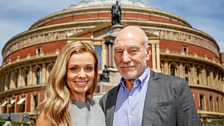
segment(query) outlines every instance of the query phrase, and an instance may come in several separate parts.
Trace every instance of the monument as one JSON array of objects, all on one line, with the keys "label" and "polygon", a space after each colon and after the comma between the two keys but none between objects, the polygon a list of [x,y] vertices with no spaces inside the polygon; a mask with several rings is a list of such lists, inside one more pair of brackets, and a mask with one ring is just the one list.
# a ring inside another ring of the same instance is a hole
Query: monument
[{"label": "monument", "polygon": [[118,1],[116,1],[116,4],[112,5],[111,11],[111,15],[112,21],[111,19],[112,25],[121,24],[121,16],[122,14],[120,4],[119,6]]}]

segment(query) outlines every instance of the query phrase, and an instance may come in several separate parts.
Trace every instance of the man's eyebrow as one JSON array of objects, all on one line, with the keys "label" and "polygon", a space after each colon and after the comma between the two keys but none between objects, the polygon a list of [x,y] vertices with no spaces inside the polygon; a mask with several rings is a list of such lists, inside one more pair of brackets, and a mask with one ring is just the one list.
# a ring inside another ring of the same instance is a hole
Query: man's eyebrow
[{"label": "man's eyebrow", "polygon": [[135,48],[133,49],[138,49],[140,48],[135,46],[131,46],[127,48],[131,49]]},{"label": "man's eyebrow", "polygon": [[117,51],[118,49],[122,49],[122,47],[116,47],[115,45],[114,50],[116,49]]},{"label": "man's eyebrow", "polygon": [[114,49],[121,49],[121,47],[114,47]]}]

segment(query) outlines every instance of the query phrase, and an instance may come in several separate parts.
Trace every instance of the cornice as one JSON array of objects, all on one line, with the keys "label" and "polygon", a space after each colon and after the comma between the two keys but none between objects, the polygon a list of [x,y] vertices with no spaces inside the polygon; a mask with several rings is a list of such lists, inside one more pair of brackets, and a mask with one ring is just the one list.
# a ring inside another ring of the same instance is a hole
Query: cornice
[{"label": "cornice", "polygon": [[18,59],[14,61],[10,62],[7,64],[3,64],[1,68],[0,69],[0,75],[5,73],[3,72],[7,70],[9,69],[12,69],[13,67],[20,66],[20,67],[24,65],[25,64],[38,63],[39,61],[44,62],[42,61],[48,60],[54,58],[56,58],[58,54],[57,53],[56,51],[55,53],[51,53],[40,55],[30,56],[26,56],[28,57]]},{"label": "cornice", "polygon": [[12,96],[14,94],[22,94],[23,93],[35,91],[45,89],[46,88],[46,84],[41,84],[39,85],[32,85],[25,87],[19,87],[16,89],[11,89],[7,91],[0,92],[0,99],[3,99],[1,98]]},{"label": "cornice", "polygon": [[200,115],[204,115],[217,116],[224,116],[224,113],[217,112],[213,112],[207,111],[198,110],[198,114]]},{"label": "cornice", "polygon": [[[190,88],[195,88],[204,90],[208,91],[212,91],[220,94],[223,96],[224,96],[224,91],[221,90],[222,88],[218,88],[207,86],[201,85],[197,85],[189,84]],[[220,89],[220,90],[219,90],[219,89]]]},{"label": "cornice", "polygon": [[[69,38],[68,41],[87,41],[91,42],[98,41],[103,42],[103,38]],[[92,42],[92,44],[93,44],[93,43]]]}]

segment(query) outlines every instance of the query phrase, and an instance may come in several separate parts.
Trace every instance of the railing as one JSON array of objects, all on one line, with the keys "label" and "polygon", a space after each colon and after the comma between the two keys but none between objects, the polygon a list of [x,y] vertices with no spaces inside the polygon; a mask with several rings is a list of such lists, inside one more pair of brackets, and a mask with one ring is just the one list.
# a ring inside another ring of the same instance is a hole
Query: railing
[{"label": "railing", "polygon": [[2,67],[6,67],[7,65],[14,64],[16,63],[25,61],[30,60],[41,58],[45,58],[54,56],[58,56],[57,55],[59,52],[59,50],[54,51],[56,52],[50,52],[38,54],[30,56],[30,55],[27,56],[22,58],[18,57],[17,58],[17,59],[12,61],[8,61],[7,63],[4,62],[2,66]]},{"label": "railing", "polygon": [[224,126],[224,121],[222,122],[204,122],[200,123],[203,125],[201,126]]},{"label": "railing", "polygon": [[161,52],[159,53],[162,55],[167,55],[174,56],[178,57],[187,58],[198,60],[204,62],[206,62],[210,64],[213,64],[220,67],[220,68],[224,69],[224,65],[223,67],[218,59],[209,59],[206,55],[204,56],[200,56],[196,54],[186,53],[188,52],[183,52],[173,51],[172,49],[172,51],[168,49],[160,49]]}]

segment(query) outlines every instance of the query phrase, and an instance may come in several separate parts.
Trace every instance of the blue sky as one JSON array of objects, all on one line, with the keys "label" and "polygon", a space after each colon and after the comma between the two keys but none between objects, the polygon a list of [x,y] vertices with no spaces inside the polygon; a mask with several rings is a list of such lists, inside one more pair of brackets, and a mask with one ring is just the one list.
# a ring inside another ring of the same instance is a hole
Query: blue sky
[{"label": "blue sky", "polygon": [[[212,36],[216,40],[220,47],[220,51],[224,53],[224,13],[223,9],[224,5],[224,0],[141,0],[146,3],[161,10],[163,10],[174,14],[189,22],[193,27],[202,31]],[[2,52],[3,45],[11,38],[16,35],[22,32],[27,30],[33,23],[37,21],[41,18],[48,15],[62,10],[69,7],[70,5],[75,4],[79,2],[79,0],[1,0],[0,3],[0,52]],[[0,64],[2,64],[2,55],[0,55]]]}]

